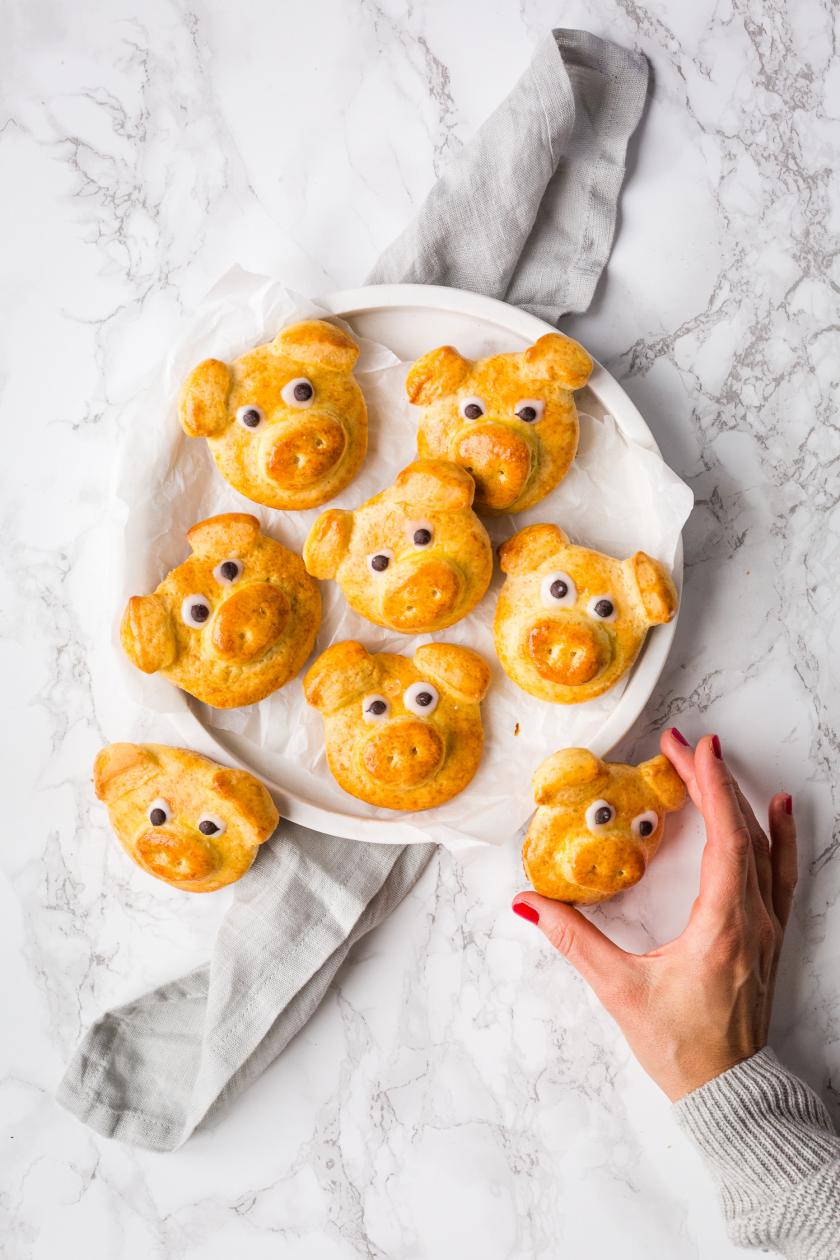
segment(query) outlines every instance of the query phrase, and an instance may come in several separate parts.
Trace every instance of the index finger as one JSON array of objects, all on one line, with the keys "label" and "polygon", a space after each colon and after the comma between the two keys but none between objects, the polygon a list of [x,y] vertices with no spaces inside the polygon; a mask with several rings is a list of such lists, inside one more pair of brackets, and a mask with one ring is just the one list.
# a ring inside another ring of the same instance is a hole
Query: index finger
[{"label": "index finger", "polygon": [[734,904],[743,905],[749,880],[754,862],[750,829],[741,809],[734,783],[720,752],[718,737],[706,736],[697,745],[694,758],[695,771],[701,796],[701,809],[706,827],[707,839],[701,866],[700,904],[717,909],[730,909]]}]

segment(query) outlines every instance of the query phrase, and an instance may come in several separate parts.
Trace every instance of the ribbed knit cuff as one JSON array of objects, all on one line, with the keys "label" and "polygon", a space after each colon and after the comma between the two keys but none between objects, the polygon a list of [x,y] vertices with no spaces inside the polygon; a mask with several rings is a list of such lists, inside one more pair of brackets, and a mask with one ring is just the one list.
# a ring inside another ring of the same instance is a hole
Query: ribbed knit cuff
[{"label": "ribbed knit cuff", "polygon": [[675,1103],[676,1120],[702,1151],[720,1185],[724,1210],[733,1240],[741,1246],[777,1246],[790,1241],[794,1247],[785,1246],[785,1255],[819,1258],[840,1256],[840,1139],[835,1135],[828,1112],[815,1093],[781,1064],[772,1050],[766,1048]]}]

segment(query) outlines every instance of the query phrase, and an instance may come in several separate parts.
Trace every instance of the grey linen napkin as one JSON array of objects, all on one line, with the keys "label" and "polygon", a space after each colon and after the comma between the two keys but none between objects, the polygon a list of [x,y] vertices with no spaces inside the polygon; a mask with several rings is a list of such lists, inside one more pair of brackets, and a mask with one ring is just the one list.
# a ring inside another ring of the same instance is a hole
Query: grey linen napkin
[{"label": "grey linen napkin", "polygon": [[448,285],[503,299],[554,323],[565,313],[587,310],[611,249],[628,142],[640,119],[647,94],[648,66],[644,57],[583,31],[555,30],[540,40],[530,66],[507,97],[448,168],[432,190],[415,222],[386,250],[368,277],[368,283],[418,283]]},{"label": "grey linen napkin", "polygon": [[[365,845],[282,822],[275,837],[263,847],[253,868],[235,887],[233,903],[221,923],[209,964],[101,1017],[82,1039],[59,1087],[57,1101],[99,1133],[154,1150],[176,1150],[200,1124],[249,1085],[275,1059],[316,1010],[352,946],[398,906],[427,866],[435,845]],[[587,306],[610,250],[628,140],[640,119],[648,84],[645,59],[583,32],[555,31],[539,44],[531,64],[508,97],[438,181],[413,225],[384,253],[369,281],[438,283],[470,289],[526,307],[550,321]]]}]

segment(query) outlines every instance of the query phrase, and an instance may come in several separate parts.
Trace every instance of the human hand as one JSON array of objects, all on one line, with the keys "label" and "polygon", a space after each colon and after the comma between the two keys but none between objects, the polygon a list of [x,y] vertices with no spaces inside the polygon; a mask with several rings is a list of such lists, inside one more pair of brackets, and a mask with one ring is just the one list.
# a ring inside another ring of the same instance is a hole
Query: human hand
[{"label": "human hand", "polygon": [[797,878],[796,835],[791,796],[778,792],[769,803],[769,840],[725,763],[717,736],[705,736],[694,751],[674,728],[661,736],[660,747],[679,773],[705,822],[707,838],[702,861],[699,892],[684,932],[672,942],[641,956],[627,953],[609,939],[575,907],[531,893],[517,894],[512,909],[535,924],[586,980],[621,1029],[640,1064],[673,1102],[766,1046],[777,965]]}]

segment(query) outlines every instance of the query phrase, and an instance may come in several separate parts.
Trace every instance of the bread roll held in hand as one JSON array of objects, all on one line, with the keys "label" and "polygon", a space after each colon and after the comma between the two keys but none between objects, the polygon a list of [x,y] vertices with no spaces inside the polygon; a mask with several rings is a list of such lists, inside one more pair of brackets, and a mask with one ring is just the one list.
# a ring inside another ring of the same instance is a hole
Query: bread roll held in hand
[{"label": "bread roll held in hand", "polygon": [[565,532],[551,523],[526,527],[499,548],[501,567],[507,578],[499,594],[494,621],[494,641],[499,660],[509,677],[521,688],[537,698],[562,705],[591,700],[611,688],[633,665],[651,626],[670,621],[677,611],[678,596],[665,566],[642,551],[622,561],[597,551],[571,544]]},{"label": "bread roll held in hand", "polygon": [[229,365],[217,359],[204,360],[191,372],[182,389],[178,414],[188,436],[205,438],[221,475],[240,493],[261,505],[289,510],[317,507],[334,497],[352,481],[364,459],[367,446],[367,412],[364,398],[352,373],[359,351],[355,340],[338,327],[323,320],[308,320],[286,327],[270,342],[256,346]]},{"label": "bread roll held in hand", "polygon": [[483,730],[479,705],[489,687],[490,671],[484,660],[471,649],[447,644],[428,644],[418,648],[412,659],[389,653],[368,653],[360,643],[348,641],[332,645],[312,664],[304,680],[305,697],[324,717],[327,760],[334,778],[346,792],[370,804],[396,810],[418,811],[442,804],[465,788],[478,769],[483,749]]},{"label": "bread roll held in hand", "polygon": [[280,819],[275,804],[263,784],[247,771],[227,768],[193,752],[165,746],[116,743],[101,749],[94,764],[94,785],[97,797],[106,804],[112,828],[126,852],[148,873],[173,886],[189,892],[210,892],[236,881],[249,869],[260,845],[272,835]]},{"label": "bread roll held in hand", "polygon": [[397,474],[394,484],[352,511],[329,509],[315,521],[302,553],[308,572],[319,579],[335,578],[350,606],[372,623],[406,634],[430,633],[448,627],[469,613],[484,595],[492,574],[492,548],[486,530],[472,510],[474,483],[468,473],[454,463],[440,460],[418,460]]},{"label": "bread roll held in hand", "polygon": [[523,866],[536,892],[559,901],[590,904],[604,900],[639,882],[662,839],[666,814],[681,809],[685,801],[685,786],[669,761],[662,754],[637,766],[604,762],[586,749],[575,748],[558,751],[543,762],[533,777],[536,808],[523,845]]},{"label": "bread roll held in hand", "polygon": [[585,386],[593,366],[591,358],[578,343],[558,333],[548,333],[524,352],[503,354],[480,360],[468,360],[450,345],[430,351],[415,362],[407,376],[406,389],[409,400],[422,408],[418,432],[419,455],[452,460],[463,466],[476,479],[476,510],[491,515],[520,512],[542,500],[565,476],[577,452],[579,423],[572,391]]},{"label": "bread roll held in hand", "polygon": [[186,535],[194,553],[165,577],[152,594],[130,598],[122,620],[121,642],[130,660],[145,673],[158,672],[196,698],[219,709],[253,704],[280,688],[300,671],[314,644],[321,617],[321,600],[317,583],[307,574],[301,558],[277,541],[261,533],[258,520],[251,515],[231,513],[213,517],[193,526]]}]

